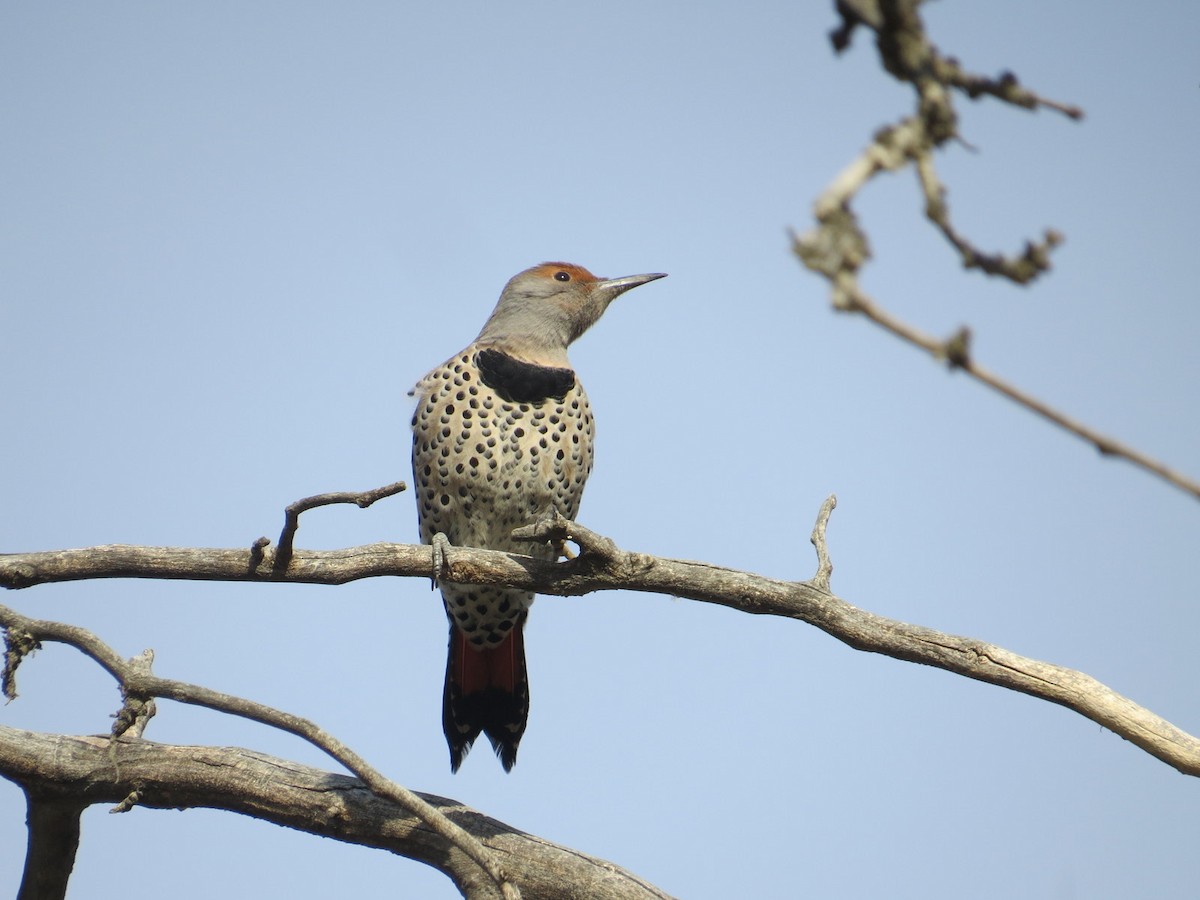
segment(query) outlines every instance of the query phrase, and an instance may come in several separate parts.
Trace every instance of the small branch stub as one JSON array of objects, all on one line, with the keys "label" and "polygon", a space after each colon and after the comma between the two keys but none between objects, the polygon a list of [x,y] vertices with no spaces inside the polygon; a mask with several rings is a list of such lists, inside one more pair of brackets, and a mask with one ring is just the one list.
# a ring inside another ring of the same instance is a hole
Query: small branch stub
[{"label": "small branch stub", "polygon": [[815,548],[818,560],[818,569],[810,583],[821,590],[828,592],[830,588],[830,583],[833,566],[827,547],[826,532],[828,521],[833,510],[837,506],[836,495],[832,494],[824,501],[819,511],[810,539]]}]

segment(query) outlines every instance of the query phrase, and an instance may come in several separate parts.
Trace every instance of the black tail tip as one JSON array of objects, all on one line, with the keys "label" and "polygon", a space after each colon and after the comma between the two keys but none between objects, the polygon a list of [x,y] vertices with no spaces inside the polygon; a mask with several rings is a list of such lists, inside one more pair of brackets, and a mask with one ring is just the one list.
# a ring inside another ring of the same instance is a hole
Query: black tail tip
[{"label": "black tail tip", "polygon": [[515,764],[517,755],[519,736],[514,740],[497,740],[493,735],[489,734],[488,737],[492,744],[493,749],[503,768],[506,773],[510,772]]},{"label": "black tail tip", "polygon": [[464,743],[457,744],[453,741],[448,739],[448,744],[450,756],[451,774],[457,773],[468,753],[471,747],[473,742],[469,741]]},{"label": "black tail tip", "polygon": [[[511,771],[516,762],[520,735],[505,734],[499,735],[487,733],[488,738],[498,759],[506,773]],[[447,739],[452,773],[457,773],[473,745],[478,733],[467,739],[456,739],[447,734]]]}]

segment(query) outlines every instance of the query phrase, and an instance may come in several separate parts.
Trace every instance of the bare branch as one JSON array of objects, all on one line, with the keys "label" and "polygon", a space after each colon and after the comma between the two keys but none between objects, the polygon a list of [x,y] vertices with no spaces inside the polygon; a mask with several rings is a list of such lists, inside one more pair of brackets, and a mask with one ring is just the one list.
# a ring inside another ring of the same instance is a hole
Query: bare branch
[{"label": "bare branch", "polygon": [[[216,808],[353,844],[379,848],[425,863],[448,875],[465,895],[486,896],[478,867],[457,847],[402,805],[373,794],[359,779],[315,769],[243,748],[176,746],[123,737],[111,742],[104,737],[51,735],[0,726],[0,773],[24,786],[35,785],[59,795],[63,804],[121,803],[136,792],[138,805],[154,809]],[[606,898],[610,900],[644,900],[668,896],[649,883],[611,863],[541,839],[486,816],[454,800],[421,793],[420,799],[485,845],[489,853],[504,858],[506,871],[521,887],[526,900],[557,898]]]},{"label": "bare branch", "polygon": [[140,578],[290,583],[339,584],[366,577],[394,574],[398,568],[409,574],[419,567],[424,578],[431,572],[430,547],[381,543],[330,551],[295,551],[286,571],[274,571],[274,552],[269,548],[233,549],[146,547],[115,544],[83,549],[0,555],[0,587],[27,588],[41,583],[102,578]]},{"label": "bare branch", "polygon": [[[518,900],[520,892],[507,878],[497,858],[472,836],[448,819],[413,792],[386,778],[346,745],[311,721],[255,702],[195,685],[156,676],[150,671],[151,653],[127,662],[90,631],[76,626],[29,618],[0,605],[0,625],[37,640],[64,643],[75,647],[99,663],[118,683],[124,696],[144,703],[155,696],[204,707],[249,719],[291,733],[317,746],[360,778],[371,791],[411,812],[432,830],[457,847],[487,873],[506,900]],[[139,720],[140,713],[125,715],[128,704],[114,723],[114,738]]]},{"label": "bare branch", "polygon": [[[576,596],[600,590],[632,590],[693,599],[760,615],[774,615],[806,621],[856,649],[931,666],[1063,705],[1106,727],[1187,775],[1200,775],[1200,741],[1081,672],[1020,656],[991,644],[881,617],[854,606],[821,587],[820,575],[812,582],[788,582],[704,563],[670,559],[620,550],[614,543],[575,523],[551,521],[520,532],[523,536],[552,539],[558,533],[580,545],[580,557],[558,563],[513,554],[459,547],[445,559],[442,579],[454,583],[507,586],[549,595]],[[194,578],[207,580],[339,583],[379,575],[428,578],[432,566],[429,546],[375,544],[342,550],[298,552],[286,574],[247,574],[249,551],[148,548],[121,546],[0,556],[0,585],[12,587],[93,577]],[[47,632],[30,629],[25,619],[5,612],[0,621],[46,640]],[[146,693],[198,702],[190,692],[148,691],[145,681],[133,682]],[[167,689],[159,681],[149,686]],[[189,577],[188,564],[197,566]]]}]

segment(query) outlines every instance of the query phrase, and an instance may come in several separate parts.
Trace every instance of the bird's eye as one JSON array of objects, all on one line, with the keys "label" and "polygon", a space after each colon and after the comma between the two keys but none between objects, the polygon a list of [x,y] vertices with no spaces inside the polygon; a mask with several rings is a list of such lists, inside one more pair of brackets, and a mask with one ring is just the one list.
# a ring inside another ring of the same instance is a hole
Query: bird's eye
[{"label": "bird's eye", "polygon": [[567,282],[571,280],[571,277],[569,273],[565,271],[560,271],[555,274],[555,279],[561,282]]}]

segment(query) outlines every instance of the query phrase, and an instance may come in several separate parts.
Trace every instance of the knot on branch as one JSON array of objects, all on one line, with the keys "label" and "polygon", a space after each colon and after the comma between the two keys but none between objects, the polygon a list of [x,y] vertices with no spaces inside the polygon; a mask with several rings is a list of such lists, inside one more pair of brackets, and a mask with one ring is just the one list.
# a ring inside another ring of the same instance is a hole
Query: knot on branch
[{"label": "knot on branch", "polygon": [[837,205],[825,212],[819,214],[819,226],[808,231],[801,235],[791,232],[793,251],[806,267],[832,279],[842,272],[855,274],[872,255],[866,235],[859,225],[855,216],[848,206]]},{"label": "knot on branch", "polygon": [[141,738],[149,721],[158,712],[153,698],[129,695],[119,711],[113,716],[114,720],[111,731],[111,737],[129,736],[135,738]]},{"label": "knot on branch", "polygon": [[5,565],[0,573],[0,586],[10,589],[24,589],[39,584],[36,569],[16,563]]},{"label": "knot on branch", "polygon": [[955,333],[945,340],[937,351],[937,355],[944,359],[951,369],[960,368],[969,368],[971,363],[971,347],[972,333],[969,327],[961,326]]},{"label": "knot on branch", "polygon": [[112,739],[124,735],[135,738],[141,737],[149,721],[157,712],[155,701],[152,694],[141,690],[136,684],[142,679],[152,677],[152,666],[155,652],[151,649],[146,649],[139,656],[129,659],[121,683],[124,701],[120,710],[113,716],[114,720],[111,731]]}]

